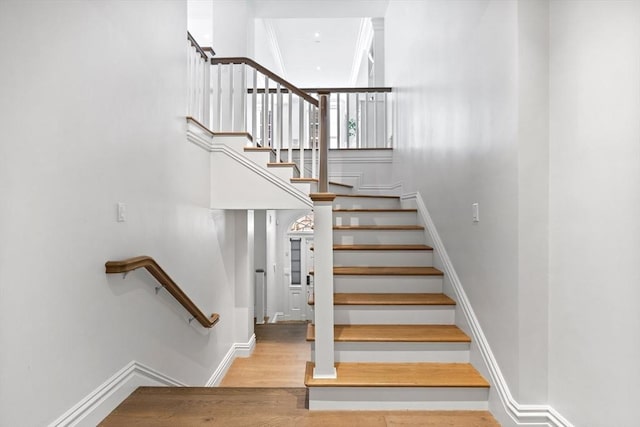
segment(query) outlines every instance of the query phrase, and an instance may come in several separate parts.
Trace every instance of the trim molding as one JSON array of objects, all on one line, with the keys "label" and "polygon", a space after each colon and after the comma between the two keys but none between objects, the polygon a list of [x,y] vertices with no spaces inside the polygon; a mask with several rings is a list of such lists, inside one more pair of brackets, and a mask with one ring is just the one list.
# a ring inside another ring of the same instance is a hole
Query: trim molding
[{"label": "trim molding", "polygon": [[[156,386],[186,387],[188,385],[134,360],[129,363],[53,422],[48,427],[62,427],[79,425],[95,412],[107,414],[117,407],[132,391],[126,389],[127,385],[132,383],[135,388],[142,384],[147,385],[151,383]],[[255,333],[247,343],[237,343],[233,344],[206,384],[208,388],[219,384],[236,357],[247,357],[252,354],[256,344]],[[118,396],[119,391],[126,392],[124,396]]]},{"label": "trim molding", "polygon": [[[166,386],[185,387],[184,383],[178,381],[134,360],[132,361],[94,390],[77,404],[70,409],[49,425],[50,427],[55,426],[67,426],[76,425],[106,402],[108,398],[114,394],[137,376],[139,376],[156,383],[161,386]],[[114,409],[121,402],[112,402],[113,407],[108,408],[109,412]]]},{"label": "trim molding", "polygon": [[549,405],[531,405],[518,403],[512,395],[473,309],[453,266],[420,193],[415,192],[402,195],[401,201],[414,201],[420,214],[425,222],[425,232],[429,233],[434,247],[441,259],[445,273],[451,281],[457,300],[470,326],[474,340],[478,346],[491,378],[491,383],[496,389],[507,414],[519,425],[547,425],[555,427],[574,427],[571,423]]},{"label": "trim molding", "polygon": [[273,318],[269,320],[269,323],[277,323],[280,318],[284,319],[285,318],[286,318],[285,314],[282,312],[275,312]]},{"label": "trim molding", "polygon": [[256,340],[255,334],[253,334],[248,343],[236,343],[232,345],[221,362],[207,382],[205,387],[215,387],[219,385],[234,361],[238,357],[249,357],[255,348]]},{"label": "trim molding", "polygon": [[400,192],[402,188],[402,182],[398,182],[390,185],[361,185],[359,188],[359,192],[365,193],[378,194],[395,194],[396,191]]},{"label": "trim molding", "polygon": [[187,126],[187,140],[190,142],[211,153],[220,153],[229,157],[289,194],[311,208],[313,204],[308,195],[294,187],[291,183],[288,183],[257,164],[231,148],[225,144],[217,143],[213,142],[215,138],[206,134],[199,128],[189,122]]}]

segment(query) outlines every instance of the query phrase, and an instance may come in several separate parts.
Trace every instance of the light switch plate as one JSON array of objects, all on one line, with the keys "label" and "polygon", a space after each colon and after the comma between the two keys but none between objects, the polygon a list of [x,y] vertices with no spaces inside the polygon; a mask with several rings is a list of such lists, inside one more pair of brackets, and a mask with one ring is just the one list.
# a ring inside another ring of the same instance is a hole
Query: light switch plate
[{"label": "light switch plate", "polygon": [[126,220],[126,206],[124,203],[120,202],[118,203],[117,204],[117,221],[120,222],[125,222]]},{"label": "light switch plate", "polygon": [[475,223],[479,222],[479,204],[477,203],[473,203],[472,206],[472,218]]}]

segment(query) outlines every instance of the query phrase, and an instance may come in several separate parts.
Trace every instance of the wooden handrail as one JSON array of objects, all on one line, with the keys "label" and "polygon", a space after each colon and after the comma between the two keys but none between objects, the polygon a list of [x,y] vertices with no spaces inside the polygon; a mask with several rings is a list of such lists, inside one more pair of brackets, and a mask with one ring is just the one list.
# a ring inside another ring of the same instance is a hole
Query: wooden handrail
[{"label": "wooden handrail", "polygon": [[107,261],[105,264],[106,274],[122,273],[126,273],[140,268],[144,268],[174,297],[203,327],[210,328],[216,324],[219,320],[219,315],[215,313],[207,317],[158,264],[154,259],[148,256],[139,256],[119,261]]},{"label": "wooden handrail", "polygon": [[211,58],[211,65],[222,64],[245,64],[250,66],[257,70],[272,80],[280,84],[292,92],[305,100],[314,106],[319,107],[319,101],[315,98],[279,76],[270,70],[249,58],[243,57],[230,57],[226,58]]},{"label": "wooden handrail", "polygon": [[[201,46],[200,46],[189,32],[187,32],[187,36],[188,40],[191,44],[197,50],[200,55],[205,61],[209,59],[206,53]],[[214,54],[213,49],[211,49]]]},{"label": "wooden handrail", "polygon": [[[322,92],[337,93],[391,93],[393,88],[387,87],[354,87],[352,88],[302,88],[299,90],[309,93],[318,93]],[[261,88],[256,90],[257,93],[264,93],[266,89]],[[269,93],[276,93],[276,88],[269,88]],[[288,89],[281,89],[281,93],[288,93]],[[252,93],[253,89],[251,88],[247,88],[248,93]]]}]

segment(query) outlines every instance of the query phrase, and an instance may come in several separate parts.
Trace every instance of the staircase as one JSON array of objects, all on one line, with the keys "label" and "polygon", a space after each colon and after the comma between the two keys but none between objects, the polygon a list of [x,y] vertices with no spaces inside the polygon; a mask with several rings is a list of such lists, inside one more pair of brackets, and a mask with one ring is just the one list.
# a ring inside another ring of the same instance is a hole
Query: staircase
[{"label": "staircase", "polygon": [[[314,362],[307,362],[305,383],[309,389],[309,409],[326,410],[464,409],[469,410],[487,410],[489,384],[469,362],[470,338],[455,325],[455,301],[443,293],[443,273],[433,266],[433,249],[425,244],[424,228],[418,225],[417,210],[401,209],[399,197],[341,194],[335,199],[333,207],[334,271],[334,345],[337,379],[313,379]],[[314,325],[308,325],[307,340],[311,343],[313,359],[315,332]]]}]

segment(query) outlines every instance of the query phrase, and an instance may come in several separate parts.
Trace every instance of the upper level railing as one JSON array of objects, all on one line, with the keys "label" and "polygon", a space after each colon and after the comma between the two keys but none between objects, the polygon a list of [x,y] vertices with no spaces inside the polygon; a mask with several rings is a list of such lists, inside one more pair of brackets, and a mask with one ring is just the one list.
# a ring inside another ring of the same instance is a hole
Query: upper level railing
[{"label": "upper level railing", "polygon": [[319,88],[301,89],[251,59],[243,57],[219,58],[210,58],[211,67],[207,68],[202,49],[198,49],[194,39],[190,37],[189,42],[189,115],[214,132],[247,132],[252,135],[254,145],[272,148],[276,154],[276,161],[286,161],[296,163],[303,177],[319,178],[320,159],[319,148],[320,126],[319,93],[327,94],[327,141],[329,149],[351,149],[390,148],[392,144],[392,96],[390,88]]},{"label": "upper level railing", "polygon": [[171,278],[157,263],[154,259],[148,256],[140,256],[119,261],[106,261],[105,266],[106,274],[125,273],[141,268],[145,268],[160,284],[165,289],[194,317],[191,318],[198,321],[203,327],[210,328],[216,324],[219,320],[219,315],[214,313],[207,317],[197,306]]}]

